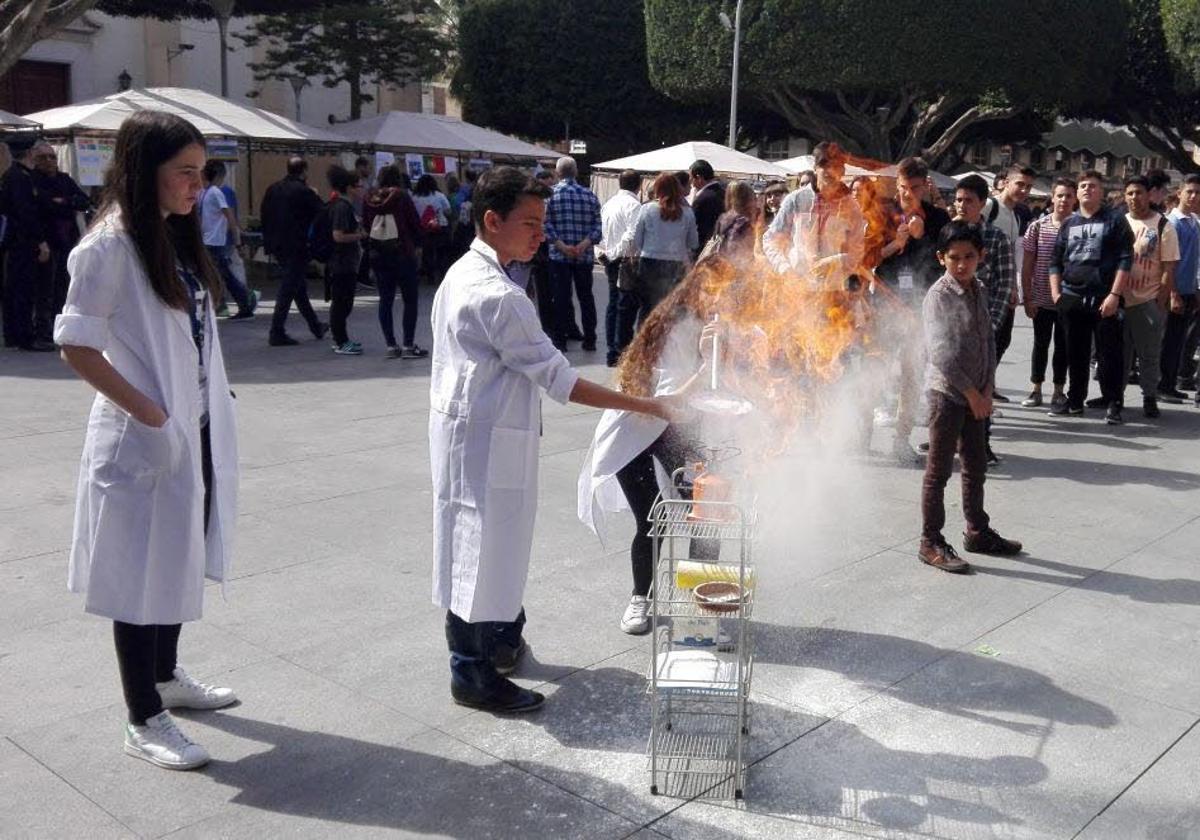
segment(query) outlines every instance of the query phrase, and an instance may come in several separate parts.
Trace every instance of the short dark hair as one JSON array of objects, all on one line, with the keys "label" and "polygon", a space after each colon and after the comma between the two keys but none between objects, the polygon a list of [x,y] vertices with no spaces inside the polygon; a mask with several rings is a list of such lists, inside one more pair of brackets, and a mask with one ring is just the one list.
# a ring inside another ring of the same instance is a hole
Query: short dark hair
[{"label": "short dark hair", "polygon": [[308,167],[308,163],[303,157],[297,156],[293,156],[287,160],[287,174],[290,176],[298,176],[306,173]]},{"label": "short dark hair", "polygon": [[1151,183],[1149,177],[1142,175],[1134,175],[1126,178],[1123,182],[1123,187],[1126,188],[1136,185],[1141,187],[1148,192],[1151,188]]},{"label": "short dark hair", "polygon": [[[981,226],[977,224],[971,224],[956,220],[948,223],[942,227],[938,237],[937,252],[942,253],[947,252],[951,245],[957,242],[966,242],[971,244],[978,250],[982,252],[984,248],[984,241]],[[963,187],[961,181],[959,187]]]},{"label": "short dark hair", "polygon": [[674,173],[675,178],[685,192],[690,189],[690,173],[686,170],[680,170]]},{"label": "short dark hair", "polygon": [[1200,185],[1200,174],[1193,173],[1185,176],[1183,180],[1183,184]]},{"label": "short dark hair", "polygon": [[1055,178],[1052,184],[1052,192],[1054,187],[1062,186],[1067,188],[1074,192],[1078,186],[1075,180],[1066,176],[1060,176]]},{"label": "short dark hair", "polygon": [[220,177],[225,175],[227,170],[225,165],[222,161],[213,159],[208,159],[205,164],[202,171],[203,176],[206,181],[211,182]]},{"label": "short dark hair", "polygon": [[472,215],[477,226],[483,227],[485,214],[489,211],[494,212],[505,220],[523,197],[531,197],[544,200],[550,197],[552,193],[548,187],[530,175],[515,167],[509,166],[501,166],[487,170],[478,180],[472,196]]},{"label": "short dark hair", "polygon": [[836,142],[830,141],[822,141],[815,147],[813,152],[814,166],[819,167],[823,167],[834,164],[840,164],[845,165],[847,158],[846,154]]},{"label": "short dark hair", "polygon": [[394,164],[389,164],[381,168],[378,175],[378,186],[382,188],[397,188],[402,186],[400,167]]},{"label": "short dark hair", "polygon": [[698,177],[706,181],[714,180],[715,174],[713,168],[706,160],[698,159],[689,166],[689,173],[693,176]]},{"label": "short dark hair", "polygon": [[327,173],[327,179],[330,186],[336,192],[344,194],[349,189],[357,185],[360,180],[359,176],[355,173],[350,171],[338,164],[334,164],[329,169]]},{"label": "short dark hair", "polygon": [[621,172],[618,177],[618,184],[620,189],[635,192],[640,188],[641,182],[641,176],[636,170],[628,169]]},{"label": "short dark hair", "polygon": [[987,183],[983,177],[977,174],[971,174],[959,180],[956,186],[956,192],[964,189],[977,195],[981,201],[986,201],[989,195],[989,191]]},{"label": "short dark hair", "polygon": [[1077,180],[1079,182],[1086,180],[1093,180],[1098,181],[1102,186],[1104,183],[1104,177],[1098,170],[1092,169],[1088,169],[1081,172]]},{"label": "short dark hair", "polygon": [[1020,175],[1032,178],[1036,178],[1038,173],[1035,169],[1029,166],[1017,163],[1012,163],[1005,172],[1006,175]]},{"label": "short dark hair", "polygon": [[1154,168],[1147,171],[1145,175],[1148,185],[1148,189],[1164,188],[1170,186],[1171,178],[1163,169]]},{"label": "short dark hair", "polygon": [[906,157],[897,164],[897,173],[900,177],[907,178],[924,178],[928,177],[929,169],[928,164],[920,157]]},{"label": "short dark hair", "polygon": [[354,168],[365,165],[370,165],[370,161],[367,157],[363,156],[358,156],[354,162]]}]

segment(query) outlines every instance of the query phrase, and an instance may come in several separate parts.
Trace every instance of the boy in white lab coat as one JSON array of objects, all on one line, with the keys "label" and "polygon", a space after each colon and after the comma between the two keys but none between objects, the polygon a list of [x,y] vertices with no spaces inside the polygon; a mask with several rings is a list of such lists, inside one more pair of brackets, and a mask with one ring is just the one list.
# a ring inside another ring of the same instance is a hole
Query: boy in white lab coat
[{"label": "boy in white lab coat", "polygon": [[529,560],[537,501],[538,448],[541,424],[540,387],[559,403],[574,402],[601,408],[616,408],[667,417],[672,404],[661,399],[628,396],[581,378],[541,328],[534,305],[508,272],[509,265],[530,260],[542,241],[547,187],[514,167],[500,167],[483,174],[474,190],[472,207],[478,237],[447,274],[434,299],[431,405],[429,428],[432,476],[435,489],[433,603],[447,610],[446,633],[451,656],[451,695],[458,704],[496,712],[528,712],[541,706],[543,695],[521,688],[500,674],[514,669],[524,649],[522,600]]}]

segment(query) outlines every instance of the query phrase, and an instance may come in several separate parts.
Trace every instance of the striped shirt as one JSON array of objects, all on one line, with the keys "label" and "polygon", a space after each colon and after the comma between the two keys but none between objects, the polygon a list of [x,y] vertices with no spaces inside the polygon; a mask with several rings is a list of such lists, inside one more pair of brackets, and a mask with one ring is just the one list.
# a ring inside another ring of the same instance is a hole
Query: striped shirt
[{"label": "striped shirt", "polygon": [[1035,255],[1034,269],[1031,285],[1031,303],[1040,308],[1052,308],[1053,304],[1049,282],[1049,272],[1055,244],[1061,223],[1055,220],[1052,214],[1047,214],[1029,225],[1023,237],[1023,249],[1025,253],[1031,253]]}]

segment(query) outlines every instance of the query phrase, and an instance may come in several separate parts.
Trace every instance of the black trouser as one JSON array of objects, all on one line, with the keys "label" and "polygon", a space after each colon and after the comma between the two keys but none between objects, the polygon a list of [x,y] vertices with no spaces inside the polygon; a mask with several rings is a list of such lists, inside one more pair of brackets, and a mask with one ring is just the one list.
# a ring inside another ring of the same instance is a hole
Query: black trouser
[{"label": "black trouser", "polygon": [[298,312],[308,325],[310,331],[315,335],[319,332],[320,323],[309,299],[307,284],[308,253],[304,248],[297,248],[297,253],[283,255],[277,266],[276,272],[279,283],[270,330],[272,336],[278,337],[286,334],[286,320],[293,302]]},{"label": "black trouser", "polygon": [[560,262],[552,261],[550,265],[551,291],[555,321],[551,339],[561,346],[566,340],[574,325],[574,308],[572,302],[572,287],[579,302],[584,344],[594,344],[596,340],[597,314],[592,286],[592,264],[581,262]]},{"label": "black trouser", "polygon": [[[1197,329],[1197,294],[1180,295],[1183,302],[1183,310],[1178,313],[1168,311],[1163,341],[1160,365],[1161,375],[1159,389],[1176,389],[1181,371],[1191,372],[1190,378],[1194,377],[1195,361],[1189,357],[1195,352],[1196,346],[1194,339]],[[1190,334],[1193,338],[1190,353],[1185,356],[1185,348]]]},{"label": "black trouser", "polygon": [[422,237],[421,260],[421,271],[426,275],[428,282],[439,285],[447,269],[446,258],[448,251],[448,227],[435,231],[425,231]]},{"label": "black trouser", "polygon": [[540,323],[544,332],[557,342],[555,331],[554,302],[551,290],[550,269],[548,259],[535,257],[530,266],[530,278],[533,288],[533,294],[537,308]]},{"label": "black trouser", "polygon": [[[648,534],[650,526],[649,517],[659,490],[654,462],[656,456],[669,474],[685,464],[686,451],[677,433],[669,427],[654,443],[617,472],[616,477],[635,517],[636,531],[632,541],[630,553],[633,576],[633,595],[647,596],[652,586],[653,572],[653,543]],[[719,540],[692,540],[689,549],[689,556],[697,559],[716,560],[719,555]]]},{"label": "black trouser", "polygon": [[1067,354],[1065,332],[1058,311],[1053,308],[1039,307],[1033,320],[1034,340],[1031,363],[1031,372],[1030,381],[1040,386],[1044,381],[1051,343],[1053,343],[1052,369],[1053,385],[1061,387],[1067,382]]},{"label": "black trouser", "polygon": [[608,282],[609,294],[605,316],[605,324],[607,352],[608,361],[615,361],[632,339],[637,316],[638,302],[632,293],[618,288],[621,260],[612,260],[605,265],[605,271]]},{"label": "black trouser", "polygon": [[1068,402],[1072,407],[1082,408],[1086,399],[1089,385],[1089,365],[1094,337],[1098,366],[1098,375],[1102,398],[1122,405],[1123,365],[1123,325],[1120,314],[1105,319],[1099,316],[1099,297],[1082,298],[1076,295],[1063,294],[1058,304],[1066,339],[1069,377]]},{"label": "black trouser", "polygon": [[57,315],[61,313],[65,303],[69,280],[66,263],[69,251],[51,250],[50,259],[45,263],[38,263],[37,281],[35,292],[35,335],[37,339],[48,342],[52,341],[55,320]]},{"label": "black trouser", "polygon": [[347,321],[353,308],[357,283],[357,274],[355,270],[345,273],[332,273],[330,281],[331,296],[330,315],[330,323],[333,342],[340,346],[348,342]]},{"label": "black trouser", "polygon": [[5,276],[3,303],[3,317],[4,339],[6,346],[28,348],[35,341],[34,314],[37,290],[38,266],[36,245],[13,243],[4,250]]},{"label": "black trouser", "polygon": [[[114,620],[113,630],[119,671],[130,723],[138,727],[164,710],[155,684],[172,680],[177,663],[177,648],[182,624],[164,625],[137,625]],[[200,428],[202,475],[204,487],[203,511],[206,532],[210,515],[212,480],[212,463],[209,430],[207,425]]]},{"label": "black trouser", "polygon": [[514,621],[467,622],[449,610],[446,615],[445,631],[450,657],[452,684],[463,696],[485,701],[495,696],[507,680],[496,671],[493,660],[497,644],[503,644],[514,650],[519,648],[526,619],[523,606]]},{"label": "black trouser", "polygon": [[686,267],[683,262],[642,257],[638,262],[637,295],[639,302],[637,321],[639,328],[657,306],[673,289],[685,274]]},{"label": "black trouser", "polygon": [[394,319],[393,310],[396,293],[399,288],[404,309],[402,319],[402,331],[405,347],[414,346],[418,309],[418,270],[415,256],[404,254],[394,241],[372,243],[372,264],[376,279],[377,290],[379,298],[378,315],[382,333],[389,348],[397,346],[394,330]]},{"label": "black trouser", "polygon": [[984,509],[984,488],[986,473],[985,421],[974,418],[968,406],[959,404],[938,391],[929,391],[929,449],[922,487],[922,540],[936,544],[942,542],[946,516],[944,500],[945,487],[952,473],[955,451],[960,455],[962,478],[962,505],[968,533],[977,533],[989,528],[989,518]]},{"label": "black trouser", "polygon": [[995,334],[995,339],[997,355],[997,366],[1011,343],[1014,325],[1015,309],[1009,306]]}]

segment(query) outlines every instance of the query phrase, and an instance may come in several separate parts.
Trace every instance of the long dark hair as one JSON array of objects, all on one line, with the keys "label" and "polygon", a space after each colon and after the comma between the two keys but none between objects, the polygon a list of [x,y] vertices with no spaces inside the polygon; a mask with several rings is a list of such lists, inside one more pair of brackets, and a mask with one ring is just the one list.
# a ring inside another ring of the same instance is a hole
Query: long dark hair
[{"label": "long dark hair", "polygon": [[220,296],[220,280],[204,247],[197,213],[162,216],[158,192],[158,168],[191,144],[204,145],[204,138],[194,126],[179,116],[159,111],[147,110],[133,113],[122,125],[117,136],[113,160],[106,174],[103,201],[96,219],[103,219],[110,211],[119,210],[124,226],[135,246],[152,289],[165,306],[187,310],[190,305],[189,291],[178,275],[177,262],[200,275],[214,300]]}]

